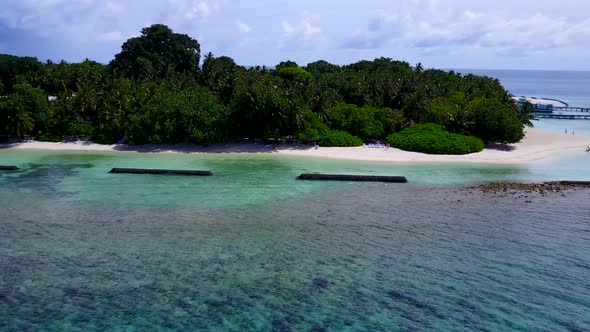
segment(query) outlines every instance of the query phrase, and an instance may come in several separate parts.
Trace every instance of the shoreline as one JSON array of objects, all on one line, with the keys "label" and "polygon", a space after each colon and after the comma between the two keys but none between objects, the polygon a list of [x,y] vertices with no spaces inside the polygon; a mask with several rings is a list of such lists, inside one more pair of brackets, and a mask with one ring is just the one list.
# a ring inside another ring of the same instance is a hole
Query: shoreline
[{"label": "shoreline", "polygon": [[396,148],[342,147],[321,147],[317,149],[308,145],[274,145],[252,143],[238,144],[216,144],[205,147],[193,145],[103,145],[83,141],[54,143],[37,141],[0,144],[0,151],[7,150],[73,151],[86,152],[156,153],[201,154],[268,154],[329,159],[394,163],[458,163],[491,164],[525,164],[540,160],[583,151],[590,145],[590,136],[580,136],[560,134],[529,128],[526,136],[521,142],[503,146],[499,148],[486,148],[482,152],[466,155],[430,155],[421,153],[404,151]]}]

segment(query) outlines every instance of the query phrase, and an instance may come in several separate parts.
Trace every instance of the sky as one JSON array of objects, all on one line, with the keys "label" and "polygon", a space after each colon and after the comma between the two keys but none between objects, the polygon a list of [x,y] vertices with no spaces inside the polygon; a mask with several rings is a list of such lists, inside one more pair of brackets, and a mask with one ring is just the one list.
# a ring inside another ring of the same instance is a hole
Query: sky
[{"label": "sky", "polygon": [[230,56],[242,65],[273,65],[285,60],[292,60],[302,65],[321,59],[341,65],[361,60],[385,57],[406,61],[412,64],[422,63],[427,68],[590,70],[590,1],[582,0],[297,0],[0,0],[0,53],[37,57],[42,60],[78,62],[87,58],[107,64],[120,50],[126,39],[140,35],[141,28],[158,23],[166,24],[176,32],[187,34],[201,42],[202,55],[211,52],[217,56]]}]

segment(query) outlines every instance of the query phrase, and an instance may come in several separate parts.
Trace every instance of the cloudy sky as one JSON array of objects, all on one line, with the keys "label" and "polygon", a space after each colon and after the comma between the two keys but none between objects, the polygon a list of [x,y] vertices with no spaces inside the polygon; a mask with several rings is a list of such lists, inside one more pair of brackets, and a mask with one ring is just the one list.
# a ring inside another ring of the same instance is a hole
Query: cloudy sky
[{"label": "cloudy sky", "polygon": [[230,56],[243,65],[273,65],[288,58],[302,64],[321,59],[340,64],[383,56],[415,63],[422,62],[426,67],[449,68],[515,69],[590,69],[590,1],[583,0],[322,0],[28,0],[0,0],[0,53],[35,56],[41,59],[79,61],[88,58],[105,63],[111,60],[126,39],[138,35],[141,28],[156,23],[168,24],[174,31],[186,33],[200,41],[203,52]]}]

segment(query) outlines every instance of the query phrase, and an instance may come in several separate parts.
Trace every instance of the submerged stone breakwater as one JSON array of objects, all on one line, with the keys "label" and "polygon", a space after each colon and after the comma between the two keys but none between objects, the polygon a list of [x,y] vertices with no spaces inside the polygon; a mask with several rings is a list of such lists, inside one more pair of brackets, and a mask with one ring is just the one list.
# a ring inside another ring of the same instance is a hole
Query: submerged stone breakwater
[{"label": "submerged stone breakwater", "polygon": [[[553,181],[555,182],[532,183],[504,182],[490,183],[466,188],[471,193],[474,191],[480,191],[486,194],[490,194],[502,196],[512,196],[516,198],[523,198],[527,199],[541,196],[546,197],[544,196],[559,194],[562,196],[566,196],[566,192],[571,191],[575,191],[581,189],[590,189],[590,182],[578,181]],[[533,202],[529,200],[528,203]]]}]

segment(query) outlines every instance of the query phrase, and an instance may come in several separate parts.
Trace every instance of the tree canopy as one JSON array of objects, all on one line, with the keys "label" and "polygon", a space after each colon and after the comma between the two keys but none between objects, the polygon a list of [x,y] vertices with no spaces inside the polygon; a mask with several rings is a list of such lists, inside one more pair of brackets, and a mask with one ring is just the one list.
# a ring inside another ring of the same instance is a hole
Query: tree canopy
[{"label": "tree canopy", "polygon": [[121,52],[116,55],[110,66],[125,76],[135,78],[142,78],[146,79],[163,78],[171,74],[197,74],[200,58],[200,44],[194,39],[185,34],[174,33],[171,29],[164,25],[159,24],[144,28],[141,32],[141,36],[130,39],[123,44]]},{"label": "tree canopy", "polygon": [[497,79],[424,68],[420,64],[412,66],[406,62],[383,58],[340,66],[321,60],[302,66],[292,61],[285,61],[273,68],[239,66],[231,57],[206,54],[200,67],[200,44],[187,35],[176,33],[164,25],[153,25],[143,29],[140,36],[127,40],[108,66],[89,60],[80,63],[54,62],[41,63],[35,58],[0,55],[0,135],[21,136],[32,135],[38,138],[56,140],[66,136],[89,136],[100,143],[114,143],[124,138],[128,143],[211,143],[246,138],[296,138],[325,145],[356,145],[363,140],[383,140],[391,134],[422,123],[433,122],[453,134],[474,136],[486,142],[516,142],[523,138],[525,125],[530,125],[529,116],[530,108],[519,109]]}]

